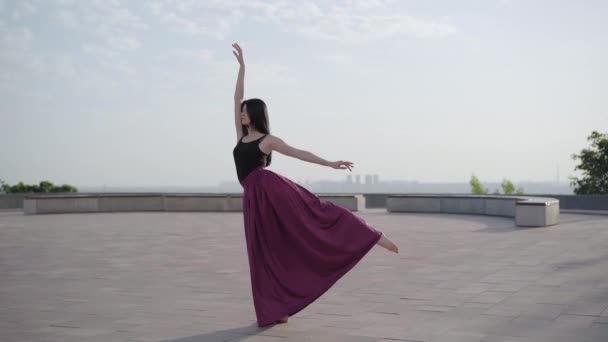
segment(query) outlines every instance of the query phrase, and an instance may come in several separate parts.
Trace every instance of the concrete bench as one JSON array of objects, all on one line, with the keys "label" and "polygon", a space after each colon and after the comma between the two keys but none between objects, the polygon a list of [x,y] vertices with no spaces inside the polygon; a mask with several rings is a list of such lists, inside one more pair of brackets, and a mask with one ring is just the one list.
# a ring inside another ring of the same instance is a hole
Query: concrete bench
[{"label": "concrete bench", "polygon": [[559,224],[560,209],[558,200],[549,198],[528,198],[527,200],[523,200],[516,203],[516,210],[515,221],[517,226],[547,226]]},{"label": "concrete bench", "polygon": [[[74,213],[99,212],[118,212],[159,211],[178,212],[182,211],[207,212],[235,212],[242,211],[242,194],[180,194],[146,193],[140,194],[131,193],[127,194],[81,194],[59,195],[29,195],[24,200],[24,214]],[[330,202],[352,211],[359,211],[365,209],[365,198],[361,195],[347,194],[343,195],[337,194],[319,195],[321,200]]]},{"label": "concrete bench", "polygon": [[524,196],[499,196],[477,195],[437,195],[418,194],[414,195],[389,195],[386,201],[387,211],[392,212],[442,213],[451,214],[471,214],[508,217],[513,217],[517,226],[547,226],[557,224],[559,220],[559,201],[555,199]]}]

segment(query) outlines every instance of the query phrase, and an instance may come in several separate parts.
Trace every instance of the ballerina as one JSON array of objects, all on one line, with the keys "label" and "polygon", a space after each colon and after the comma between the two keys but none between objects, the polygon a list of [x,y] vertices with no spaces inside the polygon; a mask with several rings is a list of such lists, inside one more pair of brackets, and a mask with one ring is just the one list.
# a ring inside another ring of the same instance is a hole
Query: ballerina
[{"label": "ballerina", "polygon": [[238,179],[243,187],[243,208],[245,232],[253,299],[258,325],[263,326],[278,323],[287,323],[288,317],[297,313],[316,300],[350,270],[377,244],[397,254],[399,248],[382,233],[348,210],[320,199],[314,194],[285,177],[265,168],[270,165],[273,152],[336,169],[352,170],[354,163],[347,161],[328,161],[309,152],[292,147],[276,136],[270,134],[267,106],[261,99],[244,99],[244,86],[245,64],[241,47],[235,43],[233,52],[240,66],[234,96],[235,123],[237,136],[237,144],[233,151]]}]

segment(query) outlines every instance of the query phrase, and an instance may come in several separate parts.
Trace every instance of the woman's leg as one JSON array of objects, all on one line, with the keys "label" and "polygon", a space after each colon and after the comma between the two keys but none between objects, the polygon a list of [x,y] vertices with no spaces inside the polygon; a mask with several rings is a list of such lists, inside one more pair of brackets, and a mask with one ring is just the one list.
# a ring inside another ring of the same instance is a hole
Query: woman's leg
[{"label": "woman's leg", "polygon": [[388,239],[384,233],[382,233],[382,235],[377,244],[385,248],[390,251],[397,253],[398,253],[399,250],[397,245],[392,242],[392,241]]}]

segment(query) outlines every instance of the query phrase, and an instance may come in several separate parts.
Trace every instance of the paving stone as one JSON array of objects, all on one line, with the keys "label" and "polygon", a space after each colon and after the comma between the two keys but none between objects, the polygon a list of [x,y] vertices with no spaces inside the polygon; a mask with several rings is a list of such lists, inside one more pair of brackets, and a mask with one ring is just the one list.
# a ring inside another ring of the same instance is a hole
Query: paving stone
[{"label": "paving stone", "polygon": [[0,341],[93,341],[170,342],[242,341],[263,342],[318,341],[410,341],[557,342],[608,341],[608,253],[604,250],[608,236],[608,218],[562,214],[562,223],[549,229],[523,229],[512,226],[512,219],[461,215],[396,215],[378,211],[359,213],[368,222],[386,232],[401,246],[399,256],[376,247],[350,272],[320,299],[290,319],[289,323],[268,328],[257,328],[252,303],[241,213],[132,213],[45,215],[26,216],[16,212],[0,214],[0,299]]},{"label": "paving stone", "polygon": [[501,292],[486,291],[468,300],[468,302],[481,303],[498,303],[509,297],[510,295],[509,293]]}]

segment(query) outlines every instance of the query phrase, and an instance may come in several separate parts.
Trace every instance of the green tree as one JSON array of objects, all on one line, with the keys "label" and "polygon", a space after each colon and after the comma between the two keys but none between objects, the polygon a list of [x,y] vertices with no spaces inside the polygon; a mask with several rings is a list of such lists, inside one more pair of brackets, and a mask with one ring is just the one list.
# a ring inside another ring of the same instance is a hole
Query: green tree
[{"label": "green tree", "polygon": [[24,182],[20,182],[10,187],[10,193],[24,193],[33,192],[30,186],[23,183]]},{"label": "green tree", "polygon": [[6,193],[39,193],[62,192],[78,192],[77,188],[73,186],[66,184],[60,186],[56,186],[52,183],[48,181],[42,181],[37,185],[30,185],[20,182],[12,186],[4,181],[0,180],[2,187],[2,191]]},{"label": "green tree", "polygon": [[75,193],[77,192],[77,188],[74,188],[76,187],[69,185],[65,184],[60,187],[56,187],[53,192],[66,192]]},{"label": "green tree", "polygon": [[575,161],[578,161],[578,165],[575,166],[575,170],[581,170],[582,174],[580,178],[575,177],[571,177],[571,184],[574,188],[575,194],[608,194],[608,133],[601,133],[594,131],[588,136],[587,140],[591,143],[591,147],[583,149],[579,154],[573,154],[572,157]]},{"label": "green tree", "polygon": [[507,195],[511,195],[515,193],[515,187],[511,181],[507,179],[503,179],[501,186],[504,194]]},{"label": "green tree", "polygon": [[482,183],[479,181],[478,177],[473,174],[470,181],[471,191],[474,194],[481,195],[486,194],[488,193],[488,189],[483,187]]},{"label": "green tree", "polygon": [[55,187],[52,182],[46,181],[41,181],[39,184],[40,192],[44,192],[46,193],[51,192],[51,190]]},{"label": "green tree", "polygon": [[520,186],[521,187],[518,187],[516,191],[516,195],[524,195],[525,193],[525,192],[524,188]]}]

